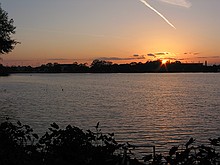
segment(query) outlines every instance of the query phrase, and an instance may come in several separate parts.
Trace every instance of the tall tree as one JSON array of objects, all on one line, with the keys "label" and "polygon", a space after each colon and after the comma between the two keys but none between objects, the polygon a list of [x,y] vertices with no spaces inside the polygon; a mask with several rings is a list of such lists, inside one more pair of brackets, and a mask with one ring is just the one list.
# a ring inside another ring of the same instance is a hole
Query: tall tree
[{"label": "tall tree", "polygon": [[18,42],[10,37],[12,36],[10,35],[15,34],[15,29],[17,28],[13,25],[14,21],[13,19],[9,19],[8,17],[8,13],[1,8],[1,3],[0,6],[0,54],[3,54],[11,52],[14,48]]}]

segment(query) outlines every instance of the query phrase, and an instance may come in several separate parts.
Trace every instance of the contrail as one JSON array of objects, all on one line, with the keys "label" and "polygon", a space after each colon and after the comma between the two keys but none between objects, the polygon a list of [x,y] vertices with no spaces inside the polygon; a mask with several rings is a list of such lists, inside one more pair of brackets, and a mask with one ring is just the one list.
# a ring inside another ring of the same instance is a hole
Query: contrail
[{"label": "contrail", "polygon": [[139,0],[143,3],[148,7],[155,12],[162,18],[172,27],[175,29],[177,28],[171,23],[159,12],[155,9],[149,4],[144,0]]}]

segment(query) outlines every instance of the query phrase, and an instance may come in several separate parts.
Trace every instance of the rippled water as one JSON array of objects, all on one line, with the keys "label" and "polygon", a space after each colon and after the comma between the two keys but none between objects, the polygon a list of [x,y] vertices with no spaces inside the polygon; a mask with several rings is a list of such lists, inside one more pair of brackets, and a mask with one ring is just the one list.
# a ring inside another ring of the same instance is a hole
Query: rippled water
[{"label": "rippled water", "polygon": [[70,124],[86,129],[93,129],[97,122],[100,122],[103,132],[115,132],[117,141],[128,141],[135,144],[155,144],[158,150],[162,150],[176,144],[184,143],[191,137],[197,138],[197,142],[204,142],[209,138],[220,137],[220,74],[203,73],[197,74],[193,73],[183,74],[31,74],[15,74],[8,77],[0,77],[0,121],[7,117],[21,121],[34,127],[34,131],[44,133],[51,122],[56,122],[63,127]]}]

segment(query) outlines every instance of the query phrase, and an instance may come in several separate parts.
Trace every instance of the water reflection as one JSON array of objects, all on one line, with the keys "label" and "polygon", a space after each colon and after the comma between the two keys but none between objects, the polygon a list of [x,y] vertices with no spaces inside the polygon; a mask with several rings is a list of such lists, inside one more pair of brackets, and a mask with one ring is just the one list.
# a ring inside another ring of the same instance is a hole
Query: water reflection
[{"label": "water reflection", "polygon": [[176,143],[185,142],[192,136],[200,142],[206,140],[211,136],[219,136],[220,132],[219,114],[220,108],[220,97],[219,88],[220,78],[219,74],[36,74],[32,76],[18,74],[0,80],[0,90],[1,120],[7,116],[31,125],[34,127],[37,132],[45,132],[50,123],[56,122],[63,127],[69,124],[75,125],[85,129],[94,128],[95,124],[99,121],[104,132],[115,132],[116,138],[120,141],[129,141],[137,144],[150,143],[158,146],[165,145],[168,147]]}]

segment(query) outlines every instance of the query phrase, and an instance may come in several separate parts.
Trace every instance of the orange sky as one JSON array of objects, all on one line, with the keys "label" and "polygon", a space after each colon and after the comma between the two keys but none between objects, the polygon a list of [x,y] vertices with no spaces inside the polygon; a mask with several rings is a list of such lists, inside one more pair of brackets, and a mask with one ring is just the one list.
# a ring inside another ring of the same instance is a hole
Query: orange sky
[{"label": "orange sky", "polygon": [[2,8],[9,13],[9,17],[15,20],[14,24],[17,28],[16,33],[13,37],[22,43],[17,45],[14,51],[6,55],[1,56],[3,65],[31,65],[36,66],[47,62],[70,63],[75,61],[84,63],[85,62],[89,63],[96,58],[109,60],[118,63],[138,61],[144,62],[149,60],[166,59],[179,60],[183,62],[201,62],[208,61],[208,64],[220,64],[220,35],[219,31],[220,27],[219,11],[220,1],[216,0],[209,1],[205,0],[195,1],[188,1],[190,5],[184,5],[186,1],[180,0],[175,2],[171,0],[166,3],[162,0],[154,1],[146,1],[152,6],[166,17],[176,28],[176,30],[167,24],[161,17],[151,10],[138,0],[121,0],[105,1],[101,0],[87,1],[61,1],[57,0],[51,1],[30,1],[25,0],[17,2],[16,0],[2,0]]}]

